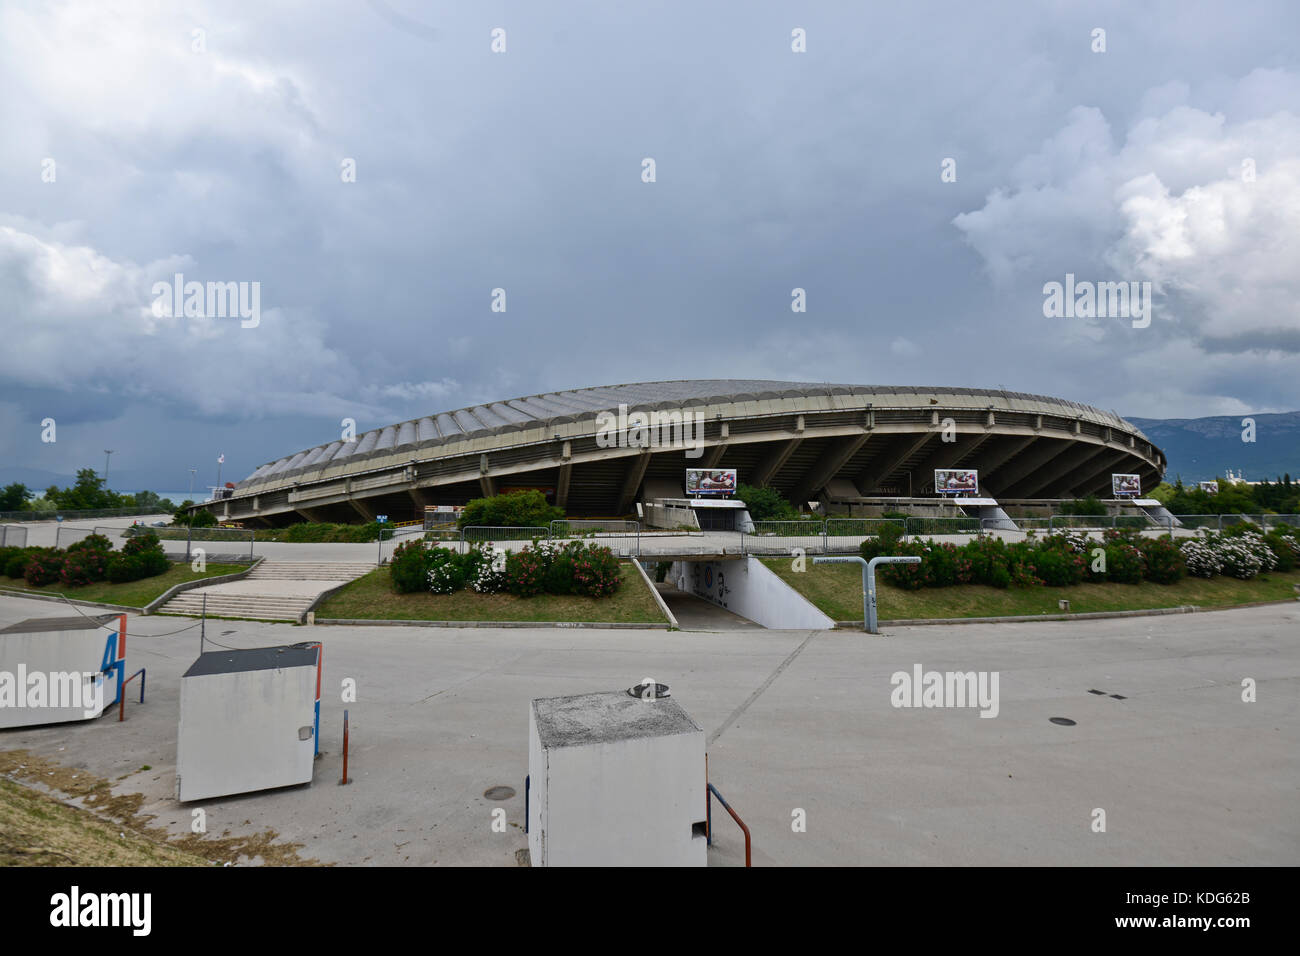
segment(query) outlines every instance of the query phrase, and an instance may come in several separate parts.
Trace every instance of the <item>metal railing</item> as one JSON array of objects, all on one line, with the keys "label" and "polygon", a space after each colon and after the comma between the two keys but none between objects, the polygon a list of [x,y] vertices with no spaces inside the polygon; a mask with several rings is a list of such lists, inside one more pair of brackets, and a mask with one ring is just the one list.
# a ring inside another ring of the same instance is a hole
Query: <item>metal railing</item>
[{"label": "metal railing", "polygon": [[68,510],[14,511],[0,512],[0,521],[44,521],[61,519],[66,520],[76,520],[115,517],[129,517],[168,513],[157,508],[133,508]]},{"label": "metal railing", "polygon": [[0,527],[0,547],[25,547],[27,540],[27,533],[28,529],[26,527],[5,525]]}]

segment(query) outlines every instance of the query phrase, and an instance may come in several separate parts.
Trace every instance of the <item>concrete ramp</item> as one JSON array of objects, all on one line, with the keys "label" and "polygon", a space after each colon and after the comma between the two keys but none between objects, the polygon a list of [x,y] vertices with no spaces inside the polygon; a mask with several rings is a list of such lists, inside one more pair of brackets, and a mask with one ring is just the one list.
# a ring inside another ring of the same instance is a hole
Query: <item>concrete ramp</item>
[{"label": "concrete ramp", "polygon": [[656,585],[659,594],[669,608],[681,629],[691,631],[733,631],[761,628],[759,624],[703,598],[679,589],[671,582],[663,582]]},{"label": "concrete ramp", "polygon": [[992,529],[1014,531],[1020,529],[994,498],[981,498],[979,499],[957,499],[957,503],[966,516],[980,519],[982,530]]},{"label": "concrete ramp", "polygon": [[679,591],[687,593],[765,628],[774,629],[828,629],[834,627],[835,622],[787,584],[758,559],[752,556],[739,556],[734,559],[728,559],[674,562],[669,577]]},{"label": "concrete ramp", "polygon": [[1143,511],[1154,523],[1166,527],[1183,527],[1182,523],[1158,501],[1154,499],[1134,499],[1132,503]]}]

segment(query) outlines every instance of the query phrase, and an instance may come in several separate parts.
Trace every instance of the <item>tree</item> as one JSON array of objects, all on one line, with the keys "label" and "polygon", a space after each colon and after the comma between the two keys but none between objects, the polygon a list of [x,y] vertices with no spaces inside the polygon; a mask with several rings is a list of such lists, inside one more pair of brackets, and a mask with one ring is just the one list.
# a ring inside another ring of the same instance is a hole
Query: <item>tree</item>
[{"label": "tree", "polygon": [[459,528],[474,525],[481,526],[539,527],[549,525],[550,521],[564,518],[563,509],[547,503],[542,492],[534,489],[517,491],[485,498],[473,499],[468,503],[458,519]]},{"label": "tree", "polygon": [[796,509],[778,492],[770,487],[764,488],[743,484],[738,484],[735,497],[745,503],[750,516],[754,521],[767,520],[795,520],[798,516]]},{"label": "tree", "polygon": [[33,497],[34,493],[21,483],[15,482],[0,490],[0,511],[21,511],[25,506],[27,501]]}]

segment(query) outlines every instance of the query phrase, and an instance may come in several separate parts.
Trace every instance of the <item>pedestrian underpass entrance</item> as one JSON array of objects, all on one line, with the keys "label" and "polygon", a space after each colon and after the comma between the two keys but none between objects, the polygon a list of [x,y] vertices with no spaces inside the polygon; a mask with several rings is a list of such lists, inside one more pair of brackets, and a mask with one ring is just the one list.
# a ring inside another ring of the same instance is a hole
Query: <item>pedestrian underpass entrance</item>
[{"label": "pedestrian underpass entrance", "polygon": [[835,622],[792,588],[756,557],[734,556],[684,556],[673,561],[658,590],[684,629],[725,630],[757,626],[775,629],[832,628]]}]

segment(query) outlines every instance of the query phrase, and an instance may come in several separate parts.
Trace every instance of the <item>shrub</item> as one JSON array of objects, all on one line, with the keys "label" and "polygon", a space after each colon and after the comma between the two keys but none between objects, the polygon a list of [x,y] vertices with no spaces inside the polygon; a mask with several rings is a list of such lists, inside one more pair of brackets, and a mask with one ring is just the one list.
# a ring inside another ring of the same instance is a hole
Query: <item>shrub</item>
[{"label": "shrub", "polygon": [[1253,578],[1263,571],[1272,570],[1276,562],[1275,556],[1260,534],[1249,531],[1234,535],[1221,535],[1213,542],[1221,562],[1221,573],[1243,580]]},{"label": "shrub", "polygon": [[751,518],[755,521],[768,520],[796,520],[799,516],[794,506],[776,490],[770,487],[762,488],[738,483],[735,497],[744,502]]},{"label": "shrub", "polygon": [[890,552],[895,555],[906,556],[916,555],[922,558],[921,564],[887,564],[878,566],[877,572],[882,580],[898,587],[909,590],[916,590],[925,586],[927,560],[929,556],[925,545],[914,543],[900,543]]},{"label": "shrub", "polygon": [[4,567],[4,572],[7,577],[14,579],[24,579],[26,566],[36,548],[21,548],[9,558]]},{"label": "shrub", "polygon": [[34,587],[42,587],[55,582],[59,580],[64,560],[64,553],[54,548],[39,548],[29,554],[22,575],[28,585]]},{"label": "shrub", "polygon": [[140,555],[129,555],[121,553],[115,553],[110,558],[107,566],[106,575],[108,580],[113,583],[122,583],[141,579],[149,576],[145,561]]},{"label": "shrub", "polygon": [[1273,553],[1275,558],[1275,568],[1280,571],[1289,571],[1294,569],[1300,561],[1300,539],[1291,531],[1284,532],[1277,530],[1271,530],[1264,537],[1265,542]]},{"label": "shrub", "polygon": [[472,554],[462,555],[445,548],[426,549],[427,567],[426,586],[432,593],[443,594],[451,593],[464,587],[467,580],[467,565],[466,558],[472,558]]},{"label": "shrub", "polygon": [[150,531],[130,538],[123,544],[121,555],[139,559],[139,566],[145,571],[140,577],[156,576],[170,569],[170,562],[156,533]]},{"label": "shrub", "polygon": [[868,561],[877,556],[902,554],[899,550],[904,533],[904,526],[892,523],[878,524],[875,536],[865,537],[860,546],[860,553],[863,558]]},{"label": "shrub", "polygon": [[1078,584],[1083,580],[1087,565],[1086,557],[1077,552],[1065,541],[1051,543],[1045,543],[1038,548],[1032,559],[1034,574],[1047,586],[1060,587]]},{"label": "shrub", "polygon": [[1220,573],[1222,569],[1222,561],[1216,549],[1207,536],[1191,539],[1183,543],[1180,548],[1180,553],[1189,574],[1199,577],[1210,578]]},{"label": "shrub", "polygon": [[597,598],[611,595],[617,591],[621,583],[619,560],[609,547],[591,544],[576,552],[573,558],[573,593]]},{"label": "shrub", "polygon": [[[549,594],[563,595],[573,593],[575,588],[575,555],[570,546],[556,550],[549,554],[543,576],[543,590]],[[580,552],[581,546],[575,541],[572,545],[577,545]]]},{"label": "shrub", "polygon": [[1007,570],[1010,580],[1010,585],[1016,587],[1031,587],[1044,583],[1036,574],[1034,561],[1038,546],[1033,542],[1028,540],[1015,543],[1007,547]]},{"label": "shrub", "polygon": [[69,548],[64,557],[60,571],[60,584],[66,587],[80,587],[106,579],[109,560],[109,552],[90,548],[75,550]]},{"label": "shrub", "polygon": [[506,587],[510,593],[523,597],[530,597],[542,592],[544,584],[543,580],[546,564],[544,557],[536,548],[526,547],[519,551],[510,553],[506,557]]},{"label": "shrub", "polygon": [[1063,502],[1060,506],[1057,513],[1062,515],[1083,516],[1107,516],[1107,507],[1094,495],[1090,495],[1086,498]]},{"label": "shrub", "polygon": [[534,527],[547,526],[550,521],[564,518],[563,509],[548,504],[542,492],[534,489],[517,491],[485,498],[474,499],[469,502],[456,522],[462,528],[473,525],[489,526]]},{"label": "shrub", "polygon": [[1115,540],[1105,546],[1107,579],[1113,582],[1135,584],[1143,580],[1144,566],[1142,553],[1137,546],[1127,541]]},{"label": "shrub", "polygon": [[999,538],[981,535],[971,540],[962,549],[970,565],[970,580],[974,583],[1006,589],[1011,583],[1011,575],[1009,569],[1009,558],[1006,544]]},{"label": "shrub", "polygon": [[412,540],[397,546],[389,562],[390,578],[394,590],[399,593],[411,593],[425,590],[428,586],[429,556],[422,540]]},{"label": "shrub", "polygon": [[1182,553],[1174,542],[1164,536],[1155,538],[1143,538],[1138,545],[1144,561],[1144,574],[1147,579],[1157,584],[1173,584],[1182,578],[1186,570]]},{"label": "shrub", "polygon": [[499,593],[506,590],[507,585],[506,568],[506,553],[496,551],[489,543],[486,547],[472,551],[475,556],[473,571],[468,575],[468,583],[473,590],[479,593]]}]

